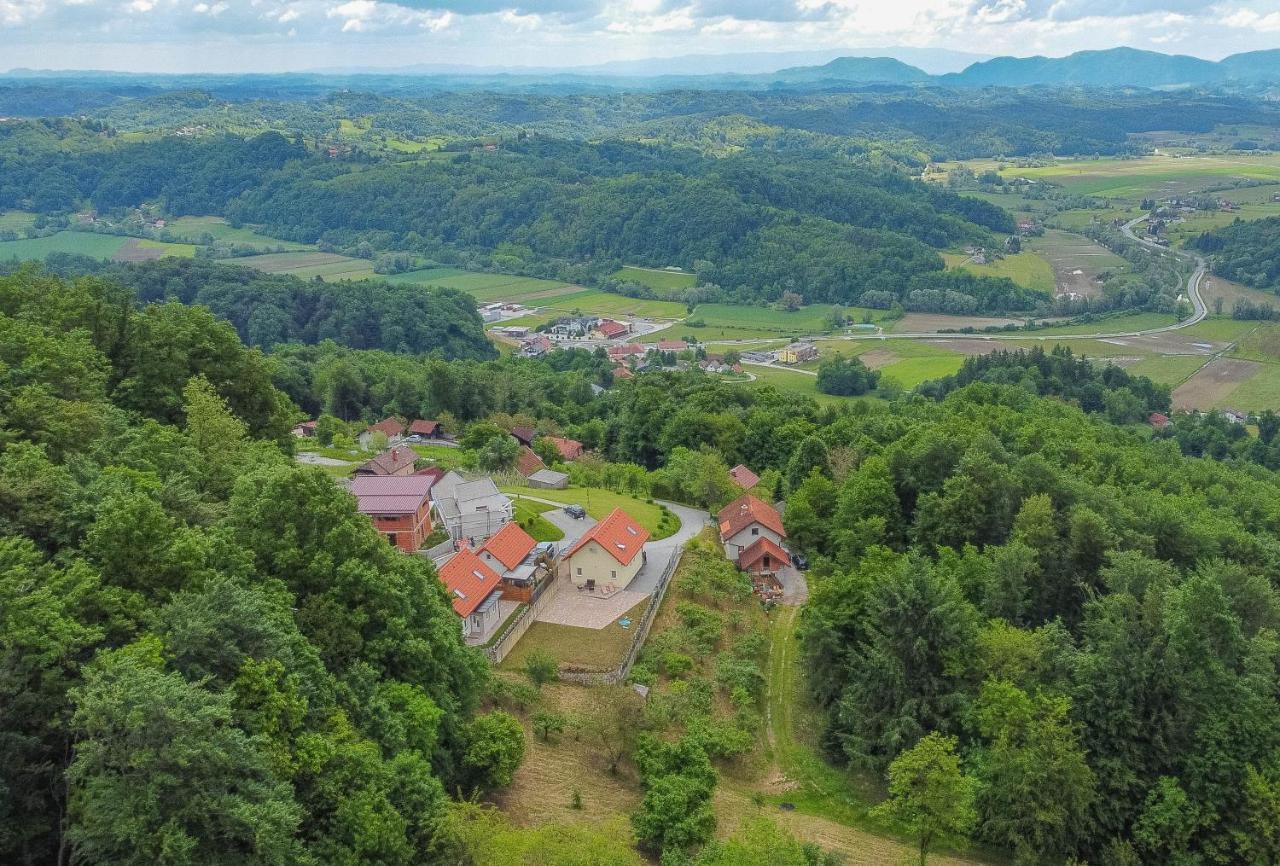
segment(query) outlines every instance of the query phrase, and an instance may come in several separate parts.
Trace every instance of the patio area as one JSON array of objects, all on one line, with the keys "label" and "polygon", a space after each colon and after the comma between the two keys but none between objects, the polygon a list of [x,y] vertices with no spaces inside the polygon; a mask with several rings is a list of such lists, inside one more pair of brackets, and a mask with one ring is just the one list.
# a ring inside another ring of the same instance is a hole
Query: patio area
[{"label": "patio area", "polygon": [[648,594],[622,590],[613,593],[606,597],[580,592],[568,581],[562,581],[560,586],[555,589],[556,594],[536,617],[535,621],[600,630],[621,617],[646,599]]}]

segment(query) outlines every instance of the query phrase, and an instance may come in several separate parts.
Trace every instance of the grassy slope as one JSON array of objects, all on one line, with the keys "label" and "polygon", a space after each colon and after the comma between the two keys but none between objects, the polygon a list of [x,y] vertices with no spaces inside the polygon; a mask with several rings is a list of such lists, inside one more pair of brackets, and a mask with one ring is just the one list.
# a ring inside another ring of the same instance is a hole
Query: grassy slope
[{"label": "grassy slope", "polygon": [[627,266],[620,269],[611,275],[615,279],[626,280],[644,285],[657,290],[675,290],[693,287],[698,282],[695,274],[676,271]]},{"label": "grassy slope", "polygon": [[560,490],[548,490],[523,487],[512,487],[502,486],[501,491],[513,497],[525,496],[545,499],[566,504],[579,504],[584,506],[590,516],[598,520],[604,518],[615,508],[621,508],[636,520],[640,525],[651,533],[651,540],[659,540],[675,533],[679,521],[669,521],[664,527],[661,522],[663,511],[659,505],[601,488],[570,487]]}]

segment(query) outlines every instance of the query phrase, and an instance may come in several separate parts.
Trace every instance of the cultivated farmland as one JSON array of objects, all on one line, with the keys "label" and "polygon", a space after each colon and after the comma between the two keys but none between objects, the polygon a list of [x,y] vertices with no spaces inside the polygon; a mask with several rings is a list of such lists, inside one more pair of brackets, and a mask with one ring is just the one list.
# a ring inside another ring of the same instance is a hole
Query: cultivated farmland
[{"label": "cultivated farmland", "polygon": [[690,288],[696,285],[698,277],[694,274],[680,271],[627,266],[611,274],[614,279],[625,280],[643,285],[659,291]]}]

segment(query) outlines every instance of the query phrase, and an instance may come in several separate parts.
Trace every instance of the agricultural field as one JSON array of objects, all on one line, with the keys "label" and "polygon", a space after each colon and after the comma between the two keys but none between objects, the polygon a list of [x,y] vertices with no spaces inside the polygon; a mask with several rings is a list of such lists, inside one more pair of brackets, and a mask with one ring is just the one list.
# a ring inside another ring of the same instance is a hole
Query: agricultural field
[{"label": "agricultural field", "polygon": [[628,266],[620,269],[612,274],[611,278],[638,283],[658,291],[669,291],[690,288],[697,284],[697,275],[682,271],[672,271],[668,270]]},{"label": "agricultural field", "polygon": [[[1168,224],[1166,234],[1171,244],[1182,247],[1191,239],[1205,232],[1232,224],[1235,220],[1249,221],[1280,215],[1280,202],[1271,202],[1269,194],[1266,201],[1251,203],[1242,203],[1237,210],[1230,211],[1216,210],[1200,210],[1184,215],[1183,221]],[[1238,198],[1238,192],[1247,192],[1232,190],[1221,194],[1225,198],[1234,201]],[[1274,191],[1280,188],[1271,186],[1261,188],[1270,191]]]},{"label": "agricultural field", "polygon": [[[688,320],[701,320],[705,326],[691,330],[704,342],[747,339],[790,339],[796,337],[831,333],[833,329],[831,323],[832,314],[837,309],[834,305],[820,304],[805,306],[795,311],[782,311],[767,307],[726,304],[703,304],[696,307]],[[884,311],[870,311],[854,307],[839,307],[844,315],[860,322],[868,312],[875,321],[883,317]]]},{"label": "agricultural field", "polygon": [[228,224],[224,218],[213,216],[183,216],[169,222],[165,230],[166,234],[178,240],[198,244],[210,237],[213,241],[268,249],[282,248],[293,251],[300,251],[312,249],[308,245],[279,239],[260,233],[250,226],[234,227]]},{"label": "agricultural field", "polygon": [[983,264],[976,264],[963,254],[945,254],[944,259],[949,268],[962,268],[982,276],[1007,277],[1020,286],[1044,294],[1053,294],[1055,287],[1054,268],[1041,252],[1026,250],[1015,254],[1006,255]]},{"label": "agricultural field", "polygon": [[399,274],[373,277],[396,284],[427,285],[458,289],[469,293],[480,303],[489,303],[501,301],[521,302],[535,307],[541,300],[560,295],[581,292],[580,287],[558,281],[504,274],[475,272],[452,268],[441,267],[411,271]]},{"label": "agricultural field", "polygon": [[1242,153],[1235,154],[1194,155],[1184,156],[1161,154],[1132,159],[1104,158],[1093,160],[1063,160],[1049,166],[1000,168],[994,161],[974,161],[967,164],[976,172],[996,167],[1004,178],[1019,177],[1058,184],[1071,193],[1119,199],[1136,199],[1193,193],[1211,187],[1219,187],[1237,180],[1272,182],[1280,183],[1280,155],[1268,153]]},{"label": "agricultural field", "polygon": [[326,281],[369,279],[374,277],[372,264],[369,260],[352,258],[336,254],[311,251],[300,251],[268,254],[238,258],[233,260],[237,264],[253,268],[269,273],[280,273],[310,279],[318,276]]},{"label": "agricultural field", "polygon": [[0,231],[12,231],[21,233],[34,224],[36,215],[25,211],[9,210],[11,211],[0,211]]},{"label": "agricultural field", "polygon": [[1098,333],[1125,333],[1153,329],[1177,323],[1176,317],[1172,314],[1148,312],[1141,312],[1100,319],[1091,323],[1055,326],[1033,332],[1037,336],[1050,336]]},{"label": "agricultural field", "polygon": [[172,244],[122,236],[70,231],[63,231],[46,237],[0,242],[0,260],[19,259],[31,259],[42,260],[51,253],[66,253],[83,255],[99,259],[110,259],[118,261],[143,261],[171,255],[191,257],[194,253],[194,246],[187,244]]},{"label": "agricultural field", "polygon": [[1054,294],[1073,292],[1088,297],[1100,295],[1102,288],[1097,279],[1102,272],[1125,273],[1130,272],[1130,266],[1125,260],[1082,235],[1059,230],[1049,229],[1042,236],[1028,239],[1027,246],[1049,263],[1052,271],[1050,292]]},{"label": "agricultural field", "polygon": [[1201,286],[1201,294],[1212,311],[1216,298],[1222,298],[1224,314],[1229,314],[1236,301],[1247,301],[1253,303],[1269,304],[1280,308],[1280,298],[1275,294],[1246,286],[1209,274],[1204,279]]},{"label": "agricultural field", "polygon": [[683,317],[687,311],[685,305],[677,302],[636,298],[600,291],[586,290],[530,302],[561,314],[581,314],[603,316],[635,317],[654,319],[675,319]]}]

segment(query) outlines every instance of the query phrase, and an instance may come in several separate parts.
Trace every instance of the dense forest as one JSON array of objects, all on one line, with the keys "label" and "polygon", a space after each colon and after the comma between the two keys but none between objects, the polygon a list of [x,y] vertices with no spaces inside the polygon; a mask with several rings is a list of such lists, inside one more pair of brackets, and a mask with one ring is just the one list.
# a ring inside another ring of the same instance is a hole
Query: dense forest
[{"label": "dense forest", "polygon": [[1271,473],[1181,457],[1176,450],[1015,386],[973,383],[937,403],[915,402],[841,419],[817,432],[828,448],[853,448],[856,470],[840,475],[822,460],[788,498],[785,519],[792,540],[821,558],[800,642],[812,667],[811,694],[826,709],[828,746],[837,760],[880,770],[905,753],[914,759],[951,737],[975,790],[975,836],[1027,862],[1149,863],[1274,862],[1276,806],[1280,782],[1280,660],[1274,636],[1280,621],[1280,597],[1271,578],[1279,565],[1280,480]]},{"label": "dense forest", "polygon": [[1248,221],[1237,220],[1230,225],[1201,234],[1190,242],[1191,247],[1212,256],[1213,271],[1228,279],[1258,288],[1280,291],[1280,216]]},{"label": "dense forest", "polygon": [[[283,343],[317,344],[329,339],[352,349],[374,349],[452,359],[485,359],[497,356],[486,336],[472,296],[449,288],[393,285],[379,279],[335,284],[196,259],[168,258],[137,264],[114,264],[66,254],[53,254],[46,260],[45,269],[64,276],[94,274],[133,290],[136,299],[146,303],[169,301],[205,307],[232,324],[243,343],[266,350]],[[0,272],[15,270],[23,265],[0,263]]]},{"label": "dense forest", "polygon": [[14,863],[455,863],[440,835],[448,792],[479,790],[505,782],[523,750],[522,734],[504,714],[475,715],[485,680],[483,660],[462,648],[457,621],[429,562],[393,552],[327,475],[294,465],[277,443],[297,414],[265,375],[262,356],[240,344],[231,328],[200,308],[166,304],[135,309],[126,293],[94,278],[70,282],[29,272],[0,280],[0,428],[0,797],[0,859]]}]

